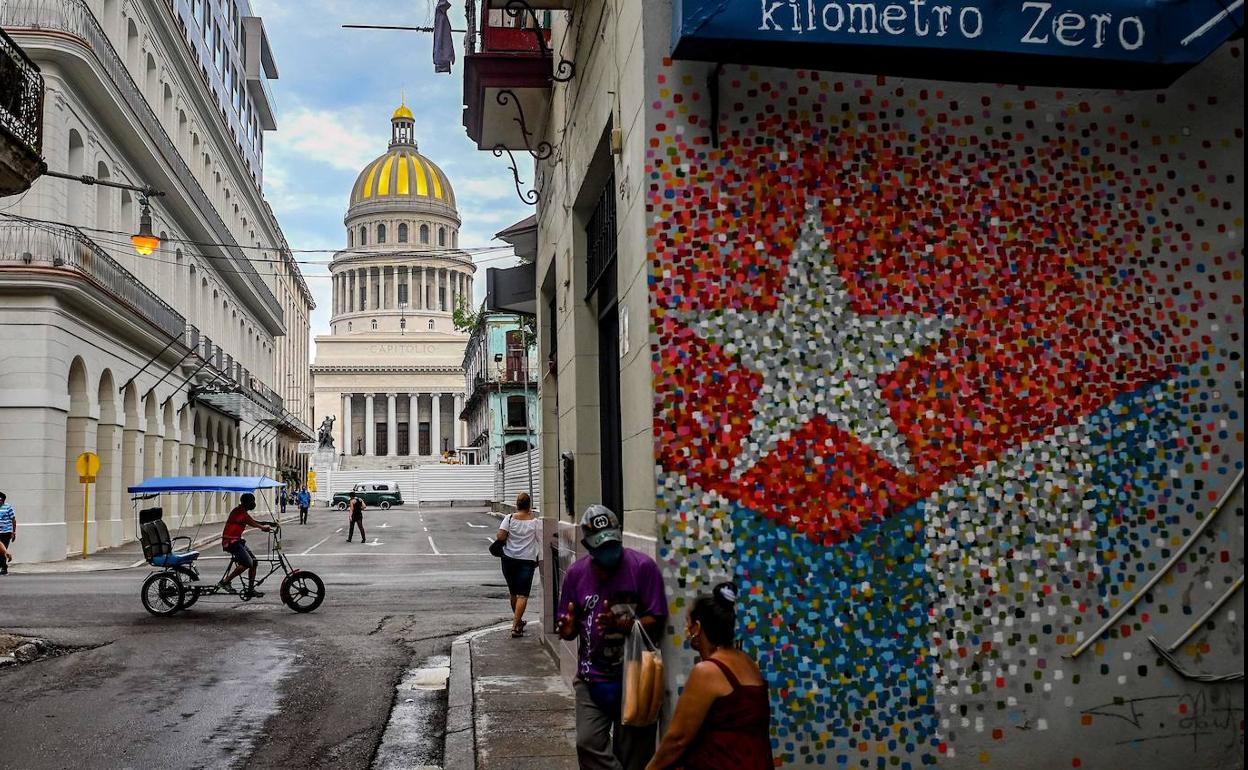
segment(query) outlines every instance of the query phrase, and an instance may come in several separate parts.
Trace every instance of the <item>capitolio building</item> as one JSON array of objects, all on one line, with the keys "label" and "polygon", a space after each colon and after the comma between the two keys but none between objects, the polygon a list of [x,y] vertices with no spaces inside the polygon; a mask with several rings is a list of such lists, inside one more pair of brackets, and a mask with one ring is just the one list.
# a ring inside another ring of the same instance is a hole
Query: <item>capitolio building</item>
[{"label": "capitolio building", "polygon": [[417,150],[413,114],[404,104],[392,116],[392,138],[387,152],[365,166],[354,184],[345,218],[346,248],[336,253],[331,263],[333,293],[330,335],[317,337],[313,369],[316,422],[334,417],[332,432],[341,470],[401,468],[451,457],[465,442],[465,425],[458,417],[463,408],[465,382],[462,364],[468,335],[455,330],[451,316],[461,297],[471,299],[474,266],[468,253],[458,249],[458,231],[461,223],[450,181],[441,169]]}]

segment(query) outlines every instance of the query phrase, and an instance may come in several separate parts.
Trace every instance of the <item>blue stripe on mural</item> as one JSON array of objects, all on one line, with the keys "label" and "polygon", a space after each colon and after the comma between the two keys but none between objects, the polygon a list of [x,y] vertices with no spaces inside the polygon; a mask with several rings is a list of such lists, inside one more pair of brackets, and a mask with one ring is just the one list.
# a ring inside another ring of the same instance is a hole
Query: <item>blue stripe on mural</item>
[{"label": "blue stripe on mural", "polygon": [[787,765],[800,761],[798,752],[812,751],[838,766],[860,757],[859,741],[886,746],[887,756],[913,757],[888,766],[904,769],[935,763],[937,728],[929,647],[928,593],[922,506],[914,506],[844,543],[828,548],[738,505],[732,512],[738,578],[741,586],[740,617],[747,651],[756,656],[771,684],[776,755]]}]

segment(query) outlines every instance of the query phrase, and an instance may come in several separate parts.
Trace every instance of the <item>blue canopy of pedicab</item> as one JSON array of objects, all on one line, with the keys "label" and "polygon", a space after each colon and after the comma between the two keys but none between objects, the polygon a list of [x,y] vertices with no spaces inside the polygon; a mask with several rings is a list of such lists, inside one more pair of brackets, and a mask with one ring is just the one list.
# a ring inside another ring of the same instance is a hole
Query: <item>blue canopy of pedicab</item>
[{"label": "blue canopy of pedicab", "polygon": [[262,476],[188,476],[184,477],[158,477],[150,478],[137,485],[129,487],[128,491],[133,494],[148,494],[198,492],[252,492],[256,490],[285,487],[285,483]]}]

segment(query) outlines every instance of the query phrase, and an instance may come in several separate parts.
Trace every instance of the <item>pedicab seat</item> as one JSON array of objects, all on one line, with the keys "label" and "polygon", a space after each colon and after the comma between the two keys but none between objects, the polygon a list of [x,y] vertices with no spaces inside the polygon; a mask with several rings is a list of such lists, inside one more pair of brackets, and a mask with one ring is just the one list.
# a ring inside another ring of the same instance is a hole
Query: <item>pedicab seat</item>
[{"label": "pedicab seat", "polygon": [[[162,518],[164,510],[159,507],[141,510],[139,516],[140,528],[140,540],[145,558],[151,566],[164,567],[173,567],[194,562],[199,556],[199,552],[189,550],[191,541],[189,537],[171,538],[169,531]],[[179,552],[174,550],[172,544],[174,540],[187,540],[186,549]]]}]

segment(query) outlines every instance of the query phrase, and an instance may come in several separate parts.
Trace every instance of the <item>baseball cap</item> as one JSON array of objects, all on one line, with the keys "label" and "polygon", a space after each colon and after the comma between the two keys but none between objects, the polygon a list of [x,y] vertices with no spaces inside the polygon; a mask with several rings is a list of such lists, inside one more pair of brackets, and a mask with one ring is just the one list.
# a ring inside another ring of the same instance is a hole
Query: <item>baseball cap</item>
[{"label": "baseball cap", "polygon": [[580,524],[584,537],[584,544],[590,548],[597,548],[608,542],[622,542],[622,532],[619,517],[608,508],[600,504],[595,504],[588,507],[583,514]]}]

